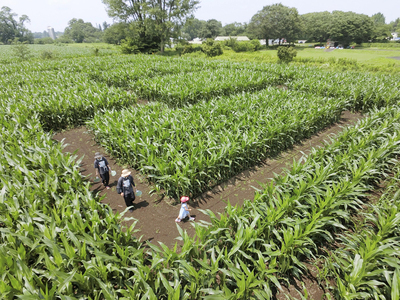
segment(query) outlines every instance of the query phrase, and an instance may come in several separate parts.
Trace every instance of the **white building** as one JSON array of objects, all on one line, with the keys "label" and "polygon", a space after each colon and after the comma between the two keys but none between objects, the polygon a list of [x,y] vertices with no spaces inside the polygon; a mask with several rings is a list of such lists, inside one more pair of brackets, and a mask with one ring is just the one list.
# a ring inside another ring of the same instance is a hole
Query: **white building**
[{"label": "white building", "polygon": [[202,44],[202,40],[200,38],[197,38],[193,39],[194,40],[187,42],[190,44]]},{"label": "white building", "polygon": [[246,36],[217,36],[215,39],[215,41],[220,41],[229,40],[231,38],[236,39],[238,41],[250,41],[250,39]]},{"label": "white building", "polygon": [[56,39],[55,32],[54,33],[54,28],[50,26],[48,26],[47,30],[50,37],[54,40]]},{"label": "white building", "polygon": [[391,35],[392,35],[392,39],[397,39],[399,37],[397,32],[392,32]]}]

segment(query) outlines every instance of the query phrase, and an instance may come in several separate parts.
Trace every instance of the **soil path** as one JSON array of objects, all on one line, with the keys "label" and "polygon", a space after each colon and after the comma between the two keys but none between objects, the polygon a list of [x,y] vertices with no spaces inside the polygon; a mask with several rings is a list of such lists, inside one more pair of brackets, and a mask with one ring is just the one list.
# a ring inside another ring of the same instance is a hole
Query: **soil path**
[{"label": "soil path", "polygon": [[[265,184],[268,180],[291,166],[294,159],[297,160],[309,153],[312,148],[322,145],[325,140],[329,140],[329,136],[339,132],[345,127],[355,123],[363,116],[344,111],[339,122],[300,144],[295,145],[292,150],[282,153],[279,157],[267,160],[251,169],[245,171],[218,186],[189,203],[192,208],[192,214],[196,216],[196,221],[209,221],[208,217],[199,211],[199,209],[211,209],[215,214],[224,212],[227,201],[234,205],[241,205],[246,200],[254,199],[255,188],[261,189],[260,183]],[[138,221],[136,228],[140,230],[136,235],[143,236],[141,240],[148,240],[154,243],[161,242],[169,246],[173,245],[179,235],[175,221],[179,211],[179,206],[169,204],[157,195],[149,195],[151,188],[146,182],[141,174],[132,171],[137,189],[143,192],[142,197],[137,197],[134,203],[136,208],[134,212],[126,212],[125,217],[135,217]],[[101,152],[108,160],[112,170],[117,171],[117,175],[110,179],[111,190],[107,190],[99,183],[93,183],[91,187],[92,191],[104,197],[101,202],[109,204],[114,212],[123,212],[126,208],[123,198],[116,193],[116,184],[123,168],[104,152],[104,149],[95,142],[92,134],[83,127],[54,134],[54,140],[63,141],[67,144],[64,151],[72,153],[76,151],[78,158],[83,157],[82,164],[82,174],[93,179],[95,172],[93,164],[95,152]],[[191,235],[195,234],[190,222],[182,222],[178,224]]]}]

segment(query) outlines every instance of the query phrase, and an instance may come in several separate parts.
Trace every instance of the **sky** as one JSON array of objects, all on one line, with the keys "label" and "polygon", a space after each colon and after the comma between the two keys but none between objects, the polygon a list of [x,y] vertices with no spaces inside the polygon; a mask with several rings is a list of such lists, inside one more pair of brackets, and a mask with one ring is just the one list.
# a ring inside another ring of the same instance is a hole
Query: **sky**
[{"label": "sky", "polygon": [[[195,11],[195,17],[202,20],[217,19],[224,25],[234,22],[246,23],[250,21],[251,17],[265,6],[277,3],[281,3],[286,6],[297,8],[300,14],[315,12],[339,10],[344,11],[351,11],[368,15],[370,16],[379,12],[383,13],[386,18],[386,24],[400,17],[400,0],[336,0],[332,1],[314,0],[277,0],[273,1],[265,0],[200,0],[199,8]],[[87,22],[91,22],[94,26],[101,24],[105,21],[112,24],[113,20],[109,18],[106,12],[106,7],[101,0],[0,0],[0,7],[7,6],[11,8],[13,12],[20,16],[25,14],[30,18],[31,22],[25,25],[33,32],[42,32],[49,26],[53,27],[55,31],[63,31],[68,25],[68,21],[74,18],[80,18]]]}]

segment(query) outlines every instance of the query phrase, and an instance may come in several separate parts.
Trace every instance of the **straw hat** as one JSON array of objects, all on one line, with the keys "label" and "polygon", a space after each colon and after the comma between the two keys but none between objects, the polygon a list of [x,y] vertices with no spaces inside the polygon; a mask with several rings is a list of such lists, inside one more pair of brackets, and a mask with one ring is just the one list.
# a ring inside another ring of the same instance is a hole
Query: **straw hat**
[{"label": "straw hat", "polygon": [[183,203],[189,201],[189,197],[186,196],[182,196],[180,199],[181,202]]},{"label": "straw hat", "polygon": [[102,158],[102,157],[101,153],[97,152],[96,152],[94,157],[97,158]]},{"label": "straw hat", "polygon": [[129,169],[124,169],[123,171],[122,169],[122,173],[121,176],[125,177],[131,174],[131,171],[127,170]]}]

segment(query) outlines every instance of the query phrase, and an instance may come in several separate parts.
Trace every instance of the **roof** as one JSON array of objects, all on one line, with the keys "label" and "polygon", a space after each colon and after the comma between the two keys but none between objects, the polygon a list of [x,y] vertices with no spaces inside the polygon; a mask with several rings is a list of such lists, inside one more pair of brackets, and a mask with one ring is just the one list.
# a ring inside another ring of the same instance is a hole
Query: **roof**
[{"label": "roof", "polygon": [[238,41],[250,41],[250,39],[246,36],[218,36],[214,39],[217,41],[221,41],[228,40],[231,38],[236,39]]}]

